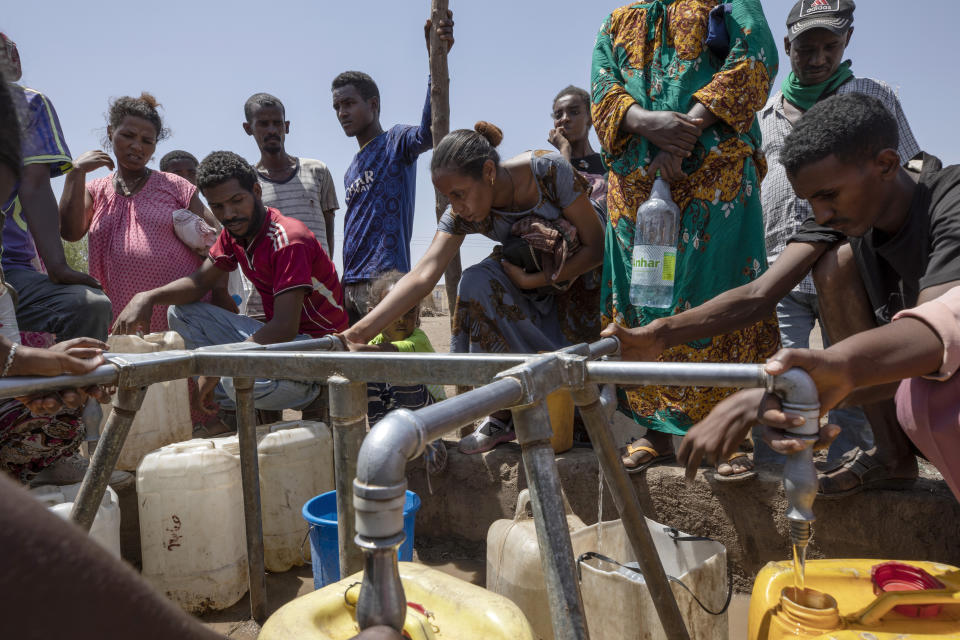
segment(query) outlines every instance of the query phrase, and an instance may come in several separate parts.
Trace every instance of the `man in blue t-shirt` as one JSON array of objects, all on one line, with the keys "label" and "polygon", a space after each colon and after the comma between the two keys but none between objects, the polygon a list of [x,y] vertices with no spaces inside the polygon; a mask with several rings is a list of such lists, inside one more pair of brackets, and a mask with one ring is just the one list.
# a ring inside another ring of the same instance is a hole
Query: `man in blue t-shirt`
[{"label": "man in blue t-shirt", "polygon": [[[356,71],[346,71],[332,81],[333,108],[346,135],[357,139],[360,148],[344,175],[346,211],[344,219],[343,264],[342,283],[350,324],[357,322],[368,310],[370,284],[380,273],[394,269],[404,272],[410,271],[411,262],[409,246],[412,234],[415,199],[416,163],[418,156],[433,146],[429,86],[420,126],[396,125],[385,132],[379,121],[380,99],[378,87],[369,75]],[[438,37],[447,43],[448,51],[454,42],[452,12],[448,12],[448,17],[437,24]],[[428,50],[431,24],[429,19],[425,26]]]},{"label": "man in blue t-shirt", "polygon": [[[106,340],[112,313],[111,303],[98,282],[87,274],[76,271],[67,264],[59,232],[59,208],[50,181],[72,169],[72,160],[52,103],[40,92],[11,83],[20,79],[22,71],[16,43],[0,33],[0,71],[10,83],[9,89],[20,124],[23,174],[12,194],[0,194],[0,211],[5,219],[2,236],[2,268],[6,282],[18,292],[16,315],[20,331],[56,334],[57,342],[83,336]],[[47,273],[38,270],[40,260]]]}]

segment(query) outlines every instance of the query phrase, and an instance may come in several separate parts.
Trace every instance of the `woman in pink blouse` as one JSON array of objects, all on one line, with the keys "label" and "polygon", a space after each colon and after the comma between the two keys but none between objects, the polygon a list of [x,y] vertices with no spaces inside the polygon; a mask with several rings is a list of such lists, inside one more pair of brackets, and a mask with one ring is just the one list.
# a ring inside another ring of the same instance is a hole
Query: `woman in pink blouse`
[{"label": "woman in pink blouse", "polygon": [[[194,272],[204,260],[175,235],[172,215],[175,210],[187,209],[203,217],[216,228],[216,222],[205,208],[192,184],[176,175],[149,169],[147,164],[154,154],[157,143],[169,133],[162,126],[155,98],[146,92],[137,98],[127,96],[116,99],[109,107],[107,137],[116,159],[116,163],[104,150],[88,151],[74,160],[74,168],[67,175],[60,202],[61,234],[66,240],[77,241],[89,232],[89,254],[90,274],[101,282],[112,303],[115,317],[136,293],[158,287]],[[166,307],[156,306],[151,321],[150,332],[167,330]],[[225,278],[222,289],[214,293],[214,302],[236,312],[227,292]],[[112,174],[84,183],[86,174],[102,167],[116,169]]]}]

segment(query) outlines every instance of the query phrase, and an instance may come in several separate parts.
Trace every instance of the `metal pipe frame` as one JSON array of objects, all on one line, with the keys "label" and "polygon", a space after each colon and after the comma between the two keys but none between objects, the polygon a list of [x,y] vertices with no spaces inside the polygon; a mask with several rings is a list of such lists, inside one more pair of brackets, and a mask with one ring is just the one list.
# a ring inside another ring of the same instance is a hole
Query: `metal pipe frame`
[{"label": "metal pipe frame", "polygon": [[[62,388],[116,383],[120,389],[71,516],[88,529],[148,384],[196,375],[229,376],[236,378],[252,615],[260,623],[266,615],[266,600],[252,387],[254,377],[329,381],[334,431],[342,575],[349,575],[360,563],[348,543],[355,525],[357,546],[363,550],[366,573],[356,612],[362,629],[376,624],[403,625],[405,600],[396,567],[396,548],[402,541],[406,462],[422,454],[425,444],[497,410],[511,407],[523,455],[523,463],[528,480],[556,637],[567,639],[588,637],[561,499],[559,479],[549,441],[551,433],[545,402],[548,394],[563,387],[573,393],[654,601],[667,637],[684,640],[689,637],[650,536],[635,488],[621,465],[609,426],[616,403],[613,384],[693,386],[764,387],[783,396],[785,406],[806,406],[816,402],[816,390],[806,373],[796,370],[772,379],[760,365],[645,363],[592,360],[619,353],[619,342],[611,338],[542,355],[316,353],[343,348],[335,337],[265,346],[244,343],[151,354],[110,354],[107,363],[87,375],[0,379],[0,398],[24,396]],[[483,385],[471,391],[414,412],[401,409],[390,413],[363,439],[366,399],[364,379],[390,382]],[[608,384],[601,395],[595,385]],[[352,483],[352,505],[347,503]]]},{"label": "metal pipe frame", "polygon": [[254,378],[234,378],[234,385],[236,393],[236,412],[238,433],[248,567],[249,593],[251,616],[261,626],[266,619],[267,602],[262,522],[261,500],[257,449],[256,414],[253,396]]},{"label": "metal pipe frame", "polygon": [[121,387],[113,399],[113,410],[107,420],[98,445],[91,456],[89,467],[83,478],[70,514],[71,519],[87,532],[91,528],[120,454],[121,450],[136,414],[140,408],[146,393],[146,387]]},{"label": "metal pipe frame", "polygon": [[643,575],[666,636],[673,639],[687,640],[689,636],[649,529],[634,485],[622,464],[609,425],[616,403],[614,387],[610,386],[611,393],[601,396],[595,385],[589,384],[571,391],[595,451],[606,483],[611,489],[615,504]]},{"label": "metal pipe frame", "polygon": [[340,576],[345,577],[363,569],[363,553],[353,542],[356,532],[353,502],[353,482],[356,476],[357,459],[366,431],[367,421],[367,384],[363,382],[354,382],[338,376],[329,378],[330,400],[330,411],[333,434],[335,469],[335,484],[337,511]]},{"label": "metal pipe frame", "polygon": [[571,540],[562,497],[560,480],[550,439],[552,432],[545,397],[533,406],[512,408],[514,425],[521,447],[524,470],[528,483],[538,543],[541,553],[541,565],[545,578],[554,636],[558,640],[575,640],[588,637],[586,620],[577,575]]}]

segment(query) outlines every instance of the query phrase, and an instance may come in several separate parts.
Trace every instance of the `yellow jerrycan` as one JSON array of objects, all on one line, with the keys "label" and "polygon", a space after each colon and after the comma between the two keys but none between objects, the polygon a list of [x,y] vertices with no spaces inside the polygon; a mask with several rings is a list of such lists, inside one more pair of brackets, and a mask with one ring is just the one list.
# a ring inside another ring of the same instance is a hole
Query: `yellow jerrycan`
[{"label": "yellow jerrycan", "polygon": [[796,589],[793,562],[771,562],[757,574],[751,598],[748,640],[781,640],[803,638],[830,640],[857,640],[960,639],[960,569],[940,563],[913,561],[905,562],[870,559],[844,559],[840,560],[811,560],[806,563],[804,590]]},{"label": "yellow jerrycan", "polygon": [[[399,562],[399,572],[408,604],[403,632],[413,640],[536,640],[532,630],[521,610],[506,598],[423,565],[407,562]],[[261,630],[258,640],[347,640],[360,632],[356,620],[356,605],[363,576],[360,572],[289,602],[271,616]]]}]

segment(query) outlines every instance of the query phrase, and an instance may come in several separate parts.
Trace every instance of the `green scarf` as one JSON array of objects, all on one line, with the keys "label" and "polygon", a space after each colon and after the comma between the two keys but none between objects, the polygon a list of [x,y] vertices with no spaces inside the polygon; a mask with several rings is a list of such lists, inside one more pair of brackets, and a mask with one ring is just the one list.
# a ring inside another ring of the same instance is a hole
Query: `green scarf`
[{"label": "green scarf", "polygon": [[823,82],[812,85],[801,85],[792,70],[784,81],[781,88],[784,98],[792,104],[805,111],[809,110],[823,95],[832,93],[854,75],[851,69],[851,61],[847,60],[840,65],[830,78]]}]

